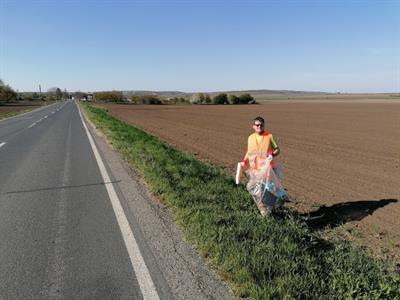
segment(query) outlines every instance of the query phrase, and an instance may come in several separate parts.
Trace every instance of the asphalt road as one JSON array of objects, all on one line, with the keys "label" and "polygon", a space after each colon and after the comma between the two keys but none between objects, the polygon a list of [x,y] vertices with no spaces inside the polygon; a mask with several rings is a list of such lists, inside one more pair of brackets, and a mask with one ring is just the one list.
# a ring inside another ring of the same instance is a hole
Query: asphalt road
[{"label": "asphalt road", "polygon": [[[227,299],[232,297],[230,290],[206,267],[204,262],[191,247],[184,242],[179,230],[174,227],[171,216],[167,210],[156,204],[142,187],[132,179],[135,175],[110,148],[105,141],[88,126],[101,159],[105,166],[102,172],[82,122],[77,106],[73,101],[56,104],[0,122],[0,299],[214,299]],[[111,187],[123,212],[117,212],[110,195]],[[126,221],[125,228],[120,219],[122,214]],[[111,176],[105,182],[104,171]]]}]

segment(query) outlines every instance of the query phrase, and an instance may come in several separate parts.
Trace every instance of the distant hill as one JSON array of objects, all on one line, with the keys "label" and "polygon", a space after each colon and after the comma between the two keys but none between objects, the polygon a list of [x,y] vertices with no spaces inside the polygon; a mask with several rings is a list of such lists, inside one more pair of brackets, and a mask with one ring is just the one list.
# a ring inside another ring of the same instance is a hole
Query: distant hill
[{"label": "distant hill", "polygon": [[[331,93],[319,92],[300,91],[288,90],[269,90],[263,89],[261,90],[253,90],[231,91],[225,91],[225,93],[238,95],[247,93],[252,95],[256,100],[261,100],[266,99],[264,100],[273,99],[282,99],[294,97],[307,97],[320,96],[331,95]],[[221,92],[211,92],[213,93],[208,93],[211,95],[217,94]]]},{"label": "distant hill", "polygon": [[256,94],[271,94],[290,95],[319,95],[332,94],[330,93],[322,92],[316,91],[318,92],[312,91],[306,91],[286,90],[272,90],[262,89],[260,90],[252,90],[232,91],[228,91],[225,93],[230,93],[241,94],[245,93]]},{"label": "distant hill", "polygon": [[189,96],[190,94],[191,93],[187,93],[178,91],[155,91],[137,90],[132,90],[128,91],[122,91],[124,96],[128,97],[132,96],[149,95],[156,95],[166,97],[172,97]]},{"label": "distant hill", "polygon": [[280,96],[290,95],[295,96],[327,95],[331,93],[317,92],[300,91],[284,90],[269,90],[263,89],[259,90],[224,91],[206,92],[208,91],[194,92],[168,91],[157,91],[137,90],[133,90],[123,91],[123,94],[128,97],[135,95],[157,95],[166,97],[185,96],[190,96],[197,93],[204,93],[212,95],[219,94],[219,93],[236,94],[238,95],[248,93],[254,96],[259,95],[282,95]]}]

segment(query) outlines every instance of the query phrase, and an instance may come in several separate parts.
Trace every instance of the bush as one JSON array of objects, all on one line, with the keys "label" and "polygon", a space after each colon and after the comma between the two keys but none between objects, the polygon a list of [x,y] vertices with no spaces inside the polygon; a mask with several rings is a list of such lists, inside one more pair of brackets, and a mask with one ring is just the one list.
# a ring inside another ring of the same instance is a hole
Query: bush
[{"label": "bush", "polygon": [[0,85],[0,102],[7,102],[16,101],[17,99],[17,93],[8,85]]},{"label": "bush", "polygon": [[94,101],[99,102],[119,102],[123,100],[124,98],[122,92],[118,91],[105,91],[101,92],[96,92],[93,97]]},{"label": "bush", "polygon": [[248,103],[254,101],[254,98],[249,94],[243,94],[239,96],[239,104],[250,104]]},{"label": "bush", "polygon": [[213,97],[212,102],[214,104],[228,104],[228,97],[226,93],[221,93]]},{"label": "bush", "polygon": [[207,94],[203,94],[202,92],[199,96],[199,103],[202,104],[209,104],[211,103],[211,99],[209,95]]},{"label": "bush", "polygon": [[229,95],[228,100],[230,105],[231,104],[239,104],[240,100],[240,98],[238,96],[234,95]]},{"label": "bush", "polygon": [[[49,95],[48,94],[45,98],[45,101],[56,101],[56,100],[55,96]],[[33,101],[35,99],[33,95],[32,98]]]},{"label": "bush", "polygon": [[170,99],[169,98],[168,104],[188,104],[189,102],[189,100],[187,98],[183,97],[174,97]]},{"label": "bush", "polygon": [[208,94],[200,93],[194,93],[190,98],[190,103],[197,104],[210,104],[212,102],[210,96]]},{"label": "bush", "polygon": [[230,94],[228,100],[229,100],[229,104],[251,104],[255,103],[255,99],[249,94],[243,94],[239,96],[234,95]]},{"label": "bush", "polygon": [[229,96],[225,93],[221,93],[215,96],[211,99],[209,95],[208,94],[200,93],[195,93],[197,94],[193,94],[190,98],[190,102],[194,104],[231,104],[235,105],[238,104],[251,104],[255,103],[255,99],[249,94],[243,94],[239,96],[238,96],[231,94]]},{"label": "bush", "polygon": [[163,104],[161,99],[156,95],[145,95],[137,96],[137,95],[131,97],[132,102],[136,104],[155,105],[159,105]]}]

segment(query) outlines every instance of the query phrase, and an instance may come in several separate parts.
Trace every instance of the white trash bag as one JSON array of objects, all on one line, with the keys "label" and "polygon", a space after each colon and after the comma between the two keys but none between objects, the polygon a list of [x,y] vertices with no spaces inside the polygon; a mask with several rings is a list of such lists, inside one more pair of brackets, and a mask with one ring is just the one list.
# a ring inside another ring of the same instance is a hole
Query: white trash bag
[{"label": "white trash bag", "polygon": [[273,168],[272,168],[270,164],[271,158],[259,169],[248,169],[246,172],[249,178],[246,188],[253,197],[255,202],[258,204],[262,201],[266,206],[276,208],[282,206],[284,202],[286,202],[288,198],[285,190]]}]

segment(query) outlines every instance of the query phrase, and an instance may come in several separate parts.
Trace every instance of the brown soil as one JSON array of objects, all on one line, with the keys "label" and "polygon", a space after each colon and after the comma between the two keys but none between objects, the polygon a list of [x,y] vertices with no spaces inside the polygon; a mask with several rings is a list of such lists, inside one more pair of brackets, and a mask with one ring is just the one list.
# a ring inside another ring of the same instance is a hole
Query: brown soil
[{"label": "brown soil", "polygon": [[41,105],[34,102],[19,102],[17,103],[12,103],[5,105],[0,105],[0,115],[9,114],[7,113],[16,112],[31,109]]},{"label": "brown soil", "polygon": [[[400,156],[400,103],[291,102],[276,103],[272,102],[259,105],[237,106],[163,106],[107,105],[112,114],[125,121],[133,124],[179,148],[194,153],[203,159],[209,160],[228,169],[233,175],[236,163],[242,159],[246,150],[247,136],[252,133],[252,118],[259,115],[267,120],[267,130],[273,133],[276,138],[281,150],[278,160],[282,163],[285,177],[284,184],[291,198],[291,205],[301,213],[308,214],[315,218],[309,223],[313,228],[322,229],[338,227],[336,234],[345,232],[344,236],[367,246],[384,257],[392,259],[400,259]],[[343,221],[346,225],[340,226]]]}]

